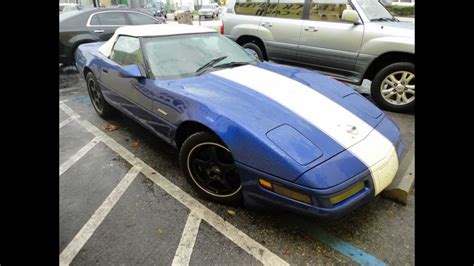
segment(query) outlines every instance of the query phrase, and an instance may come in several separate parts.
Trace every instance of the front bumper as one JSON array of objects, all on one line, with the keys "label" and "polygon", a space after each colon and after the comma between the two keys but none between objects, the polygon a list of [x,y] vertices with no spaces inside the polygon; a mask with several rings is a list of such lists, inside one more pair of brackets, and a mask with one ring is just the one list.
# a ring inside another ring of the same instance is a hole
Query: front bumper
[{"label": "front bumper", "polygon": [[[322,218],[331,219],[337,219],[346,215],[367,202],[376,195],[384,188],[389,185],[396,173],[404,148],[404,144],[399,133],[398,136],[389,137],[393,143],[393,147],[377,164],[334,186],[323,189],[319,189],[300,184],[287,181],[283,179],[260,171],[245,165],[239,164],[239,173],[243,188],[243,195],[245,204],[249,206],[258,207],[264,207],[273,206],[279,209],[284,209]],[[311,197],[311,204],[301,202],[274,192],[261,186],[257,180],[261,178],[267,180],[271,183],[305,194]],[[361,183],[363,183],[363,188],[359,191],[349,196],[343,200],[334,204],[331,203],[331,198],[340,195]]]},{"label": "front bumper", "polygon": [[[244,165],[239,165],[239,174],[241,178],[243,189],[243,196],[245,205],[253,207],[260,207],[264,208],[270,206],[276,207],[278,209],[283,209],[327,219],[337,219],[342,217],[370,200],[374,195],[374,185],[369,170],[356,176],[349,180],[335,187],[324,190],[313,189],[295,184],[282,179],[259,171]],[[260,177],[273,183],[310,196],[313,204],[301,202],[276,193],[261,186],[258,181]],[[332,206],[327,205],[330,198],[360,182],[363,182],[365,188],[343,201]]]}]

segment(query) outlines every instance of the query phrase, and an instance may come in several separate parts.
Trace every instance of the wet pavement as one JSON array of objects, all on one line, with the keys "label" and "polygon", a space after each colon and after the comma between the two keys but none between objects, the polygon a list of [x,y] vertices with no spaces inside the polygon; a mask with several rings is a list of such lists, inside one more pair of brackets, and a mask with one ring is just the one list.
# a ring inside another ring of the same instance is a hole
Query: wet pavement
[{"label": "wet pavement", "polygon": [[[414,192],[409,198],[407,206],[403,206],[378,196],[340,221],[324,221],[291,213],[250,209],[243,207],[231,207],[209,202],[200,198],[187,183],[179,168],[177,151],[128,118],[121,116],[105,121],[96,114],[88,97],[84,80],[71,68],[67,73],[60,71],[60,129],[60,242],[61,262],[77,265],[102,264],[152,264],[167,265],[188,263],[194,265],[239,265],[282,264],[286,263],[299,265],[318,264],[414,264]],[[413,143],[414,131],[414,115],[386,113],[398,123],[408,148]],[[110,123],[118,128],[112,131],[103,130]],[[195,213],[197,218],[194,230],[192,217]],[[365,83],[358,91],[368,90]]]}]

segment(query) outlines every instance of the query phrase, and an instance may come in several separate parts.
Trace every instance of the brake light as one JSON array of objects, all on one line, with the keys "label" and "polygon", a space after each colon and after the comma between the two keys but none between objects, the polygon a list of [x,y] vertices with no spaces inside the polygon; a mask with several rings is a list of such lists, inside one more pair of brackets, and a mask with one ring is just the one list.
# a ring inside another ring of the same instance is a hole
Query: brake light
[{"label": "brake light", "polygon": [[220,33],[223,34],[224,34],[224,23],[223,20],[220,28]]}]

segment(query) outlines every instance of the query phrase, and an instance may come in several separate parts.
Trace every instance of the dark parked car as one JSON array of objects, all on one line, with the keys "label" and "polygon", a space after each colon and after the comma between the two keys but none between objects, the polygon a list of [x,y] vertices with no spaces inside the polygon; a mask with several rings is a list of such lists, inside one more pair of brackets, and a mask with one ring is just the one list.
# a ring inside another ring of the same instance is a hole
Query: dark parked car
[{"label": "dark parked car", "polygon": [[162,17],[167,18],[167,12],[165,6],[163,2],[154,2],[146,4],[146,8],[149,9],[152,13],[153,11],[154,16],[158,17]]},{"label": "dark parked car", "polygon": [[154,17],[142,12],[134,10],[114,8],[115,9],[94,9],[68,12],[60,15],[59,62],[65,66],[74,64],[74,54],[79,44],[101,41],[107,41],[114,33],[117,28],[126,25],[134,25],[155,24],[166,23],[163,18]]}]

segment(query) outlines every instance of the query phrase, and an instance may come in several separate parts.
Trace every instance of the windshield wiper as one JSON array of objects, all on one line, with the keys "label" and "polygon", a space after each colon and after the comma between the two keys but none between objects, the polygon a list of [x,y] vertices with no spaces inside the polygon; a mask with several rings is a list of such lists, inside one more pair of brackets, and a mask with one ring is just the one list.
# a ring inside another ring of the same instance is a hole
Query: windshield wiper
[{"label": "windshield wiper", "polygon": [[233,67],[245,65],[250,64],[249,62],[229,62],[227,63],[226,63],[214,66],[216,68],[220,68]]},{"label": "windshield wiper", "polygon": [[396,18],[392,17],[393,18],[385,17],[381,17],[379,18],[374,18],[369,20],[372,21],[395,21],[397,22],[400,21]]},{"label": "windshield wiper", "polygon": [[220,57],[213,59],[196,70],[195,73],[201,74],[207,69],[212,67],[219,62],[227,58],[227,56],[223,56],[221,57]]}]

